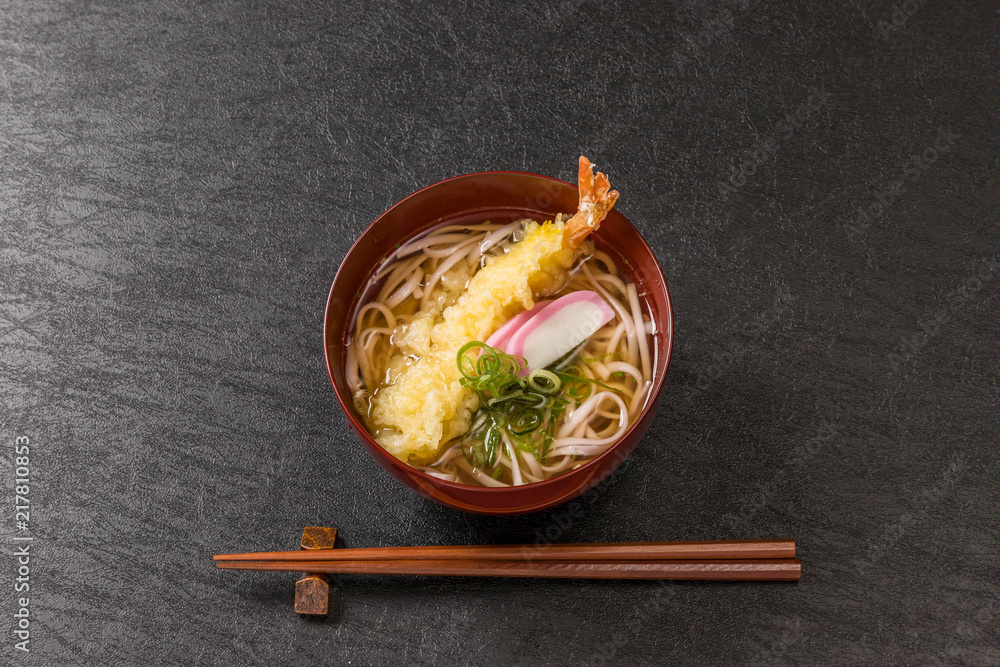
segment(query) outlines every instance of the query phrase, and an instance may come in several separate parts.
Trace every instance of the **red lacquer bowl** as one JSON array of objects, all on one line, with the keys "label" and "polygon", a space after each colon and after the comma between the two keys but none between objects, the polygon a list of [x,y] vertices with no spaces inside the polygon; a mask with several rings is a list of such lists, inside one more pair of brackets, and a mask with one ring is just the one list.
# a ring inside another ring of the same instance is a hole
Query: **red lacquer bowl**
[{"label": "red lacquer bowl", "polygon": [[351,332],[352,316],[368,280],[382,260],[402,241],[439,224],[468,224],[490,220],[497,222],[529,217],[538,220],[552,219],[556,213],[574,213],[578,206],[578,190],[568,183],[544,176],[517,172],[486,172],[455,177],[427,187],[403,199],[384,213],[361,235],[346,256],[334,280],[325,313],[324,336],[328,370],[338,400],[358,438],[377,462],[398,480],[424,496],[449,507],[483,514],[513,514],[539,511],[570,500],[601,482],[631,453],[651,423],[666,376],[671,353],[673,334],[672,310],[667,286],[654,254],[635,228],[619,213],[613,209],[593,237],[596,245],[614,257],[623,273],[635,282],[656,324],[654,385],[642,414],[620,440],[603,454],[574,470],[544,482],[509,488],[483,488],[443,481],[412,468],[387,453],[370,436],[355,409],[345,375],[346,342]]}]

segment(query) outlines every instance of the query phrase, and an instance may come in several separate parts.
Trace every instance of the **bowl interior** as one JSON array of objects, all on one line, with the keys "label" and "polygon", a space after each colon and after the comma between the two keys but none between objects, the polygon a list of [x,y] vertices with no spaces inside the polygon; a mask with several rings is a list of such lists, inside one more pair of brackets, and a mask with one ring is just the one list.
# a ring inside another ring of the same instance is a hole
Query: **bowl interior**
[{"label": "bowl interior", "polygon": [[578,190],[567,183],[547,177],[516,172],[490,172],[457,177],[424,188],[391,207],[362,234],[346,256],[331,288],[324,328],[327,366],[337,397],[351,425],[378,462],[400,480],[436,501],[473,512],[502,513],[533,511],[562,502],[601,481],[601,471],[611,471],[635,445],[648,423],[666,375],[672,343],[672,315],[667,287],[653,253],[637,231],[614,209],[593,237],[596,246],[613,256],[623,273],[635,283],[656,326],[654,338],[654,384],[643,413],[618,443],[577,469],[550,480],[518,487],[498,488],[475,487],[439,480],[404,464],[385,452],[367,433],[363,421],[355,411],[345,375],[346,347],[351,332],[352,316],[369,287],[369,280],[383,260],[403,241],[441,224],[470,224],[486,221],[509,221],[529,217],[540,221],[553,218],[556,213],[574,213],[578,206]]}]

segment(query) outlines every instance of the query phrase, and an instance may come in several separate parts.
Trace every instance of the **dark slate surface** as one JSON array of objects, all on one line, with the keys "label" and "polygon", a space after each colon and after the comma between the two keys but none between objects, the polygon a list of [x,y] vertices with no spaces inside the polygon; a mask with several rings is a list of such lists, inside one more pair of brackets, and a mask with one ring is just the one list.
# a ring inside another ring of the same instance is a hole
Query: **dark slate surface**
[{"label": "dark slate surface", "polygon": [[[0,13],[0,352],[3,574],[0,631],[4,664],[582,664],[1000,664],[998,290],[1000,283],[1000,15],[994,2],[761,3],[747,0],[601,5],[592,2],[416,4],[165,2],[7,2]],[[456,174],[491,169],[526,170],[570,179],[581,151],[607,171],[622,194],[619,208],[649,238],[668,276],[676,310],[677,343],[663,404],[650,434],[582,516],[571,520],[560,510],[502,520],[459,514],[419,498],[388,477],[355,443],[335,402],[324,367],[320,324],[329,285],[351,241],[381,210],[419,187]],[[557,541],[795,537],[805,565],[799,586],[353,578],[339,587],[330,619],[304,621],[290,610],[293,575],[216,572],[209,556],[230,550],[292,548],[306,524],[336,525],[349,546]],[[30,655],[14,649],[14,537],[31,535]],[[17,435],[31,438],[30,526],[22,532],[14,524],[13,446]]]}]

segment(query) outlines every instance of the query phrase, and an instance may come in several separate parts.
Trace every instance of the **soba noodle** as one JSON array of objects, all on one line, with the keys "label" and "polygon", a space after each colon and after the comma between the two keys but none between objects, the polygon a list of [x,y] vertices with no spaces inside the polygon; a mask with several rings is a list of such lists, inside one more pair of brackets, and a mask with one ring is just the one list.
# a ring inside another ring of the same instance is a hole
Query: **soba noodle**
[{"label": "soba noodle", "polygon": [[[578,401],[572,401],[555,425],[546,452],[514,441],[505,433],[494,466],[476,468],[468,453],[469,438],[459,435],[443,443],[434,461],[408,460],[411,465],[439,479],[466,484],[495,487],[535,483],[562,474],[603,453],[619,439],[642,410],[652,383],[653,354],[650,338],[654,329],[634,284],[627,282],[610,256],[585,242],[583,254],[561,283],[538,297],[553,298],[581,290],[596,291],[613,310],[616,316],[591,336],[562,367],[571,362],[577,374],[591,384],[594,390]],[[378,288],[356,312],[353,334],[347,353],[347,378],[358,410],[375,437],[381,430],[372,417],[372,399],[393,382],[401,371],[390,362],[401,357],[399,344],[415,318],[429,315],[439,322],[444,309],[454,304],[473,277],[491,256],[500,255],[524,236],[525,219],[507,224],[484,223],[470,226],[446,225],[405,244],[379,269],[370,283]],[[469,405],[470,415],[480,406]]]}]

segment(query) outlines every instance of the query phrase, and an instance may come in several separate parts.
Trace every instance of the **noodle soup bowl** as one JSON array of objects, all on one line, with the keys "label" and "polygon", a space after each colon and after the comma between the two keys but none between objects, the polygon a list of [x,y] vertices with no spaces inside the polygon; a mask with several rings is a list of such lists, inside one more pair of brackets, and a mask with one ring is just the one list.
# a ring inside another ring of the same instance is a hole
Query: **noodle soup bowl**
[{"label": "noodle soup bowl", "polygon": [[369,283],[381,263],[403,242],[438,225],[512,221],[527,217],[540,221],[553,219],[557,213],[574,213],[578,207],[578,190],[566,182],[535,174],[515,172],[488,172],[459,176],[429,186],[400,201],[376,219],[349,250],[333,282],[325,314],[324,333],[326,363],[334,390],[349,424],[372,457],[396,479],[427,498],[449,507],[470,512],[496,515],[535,512],[563,503],[588,491],[609,476],[636,447],[652,421],[668,369],[673,339],[672,309],[666,282],[653,252],[635,228],[615,209],[591,237],[597,247],[613,257],[625,277],[634,282],[655,327],[652,338],[653,372],[652,385],[642,411],[619,439],[601,454],[571,470],[546,481],[511,487],[479,487],[443,480],[427,474],[393,457],[373,439],[356,409],[346,375],[347,346],[352,332],[354,314],[369,290]]}]

